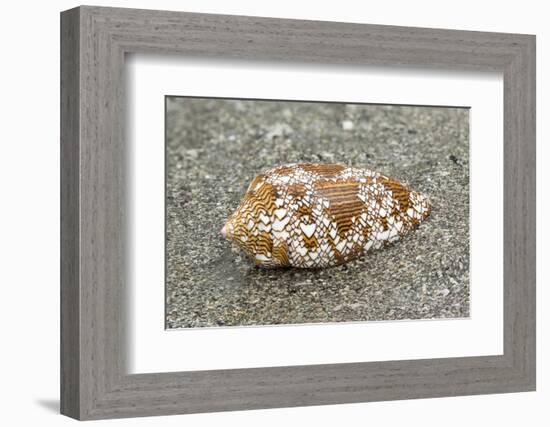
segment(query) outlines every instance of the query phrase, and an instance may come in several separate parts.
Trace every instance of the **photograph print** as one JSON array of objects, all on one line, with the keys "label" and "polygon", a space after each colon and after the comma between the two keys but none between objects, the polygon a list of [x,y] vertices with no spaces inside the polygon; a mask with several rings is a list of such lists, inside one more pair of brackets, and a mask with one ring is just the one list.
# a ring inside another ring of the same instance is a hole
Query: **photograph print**
[{"label": "photograph print", "polygon": [[470,244],[469,107],[392,105],[276,100],[237,99],[165,96],[165,328],[170,329],[210,327],[230,327],[457,318],[470,317]]}]

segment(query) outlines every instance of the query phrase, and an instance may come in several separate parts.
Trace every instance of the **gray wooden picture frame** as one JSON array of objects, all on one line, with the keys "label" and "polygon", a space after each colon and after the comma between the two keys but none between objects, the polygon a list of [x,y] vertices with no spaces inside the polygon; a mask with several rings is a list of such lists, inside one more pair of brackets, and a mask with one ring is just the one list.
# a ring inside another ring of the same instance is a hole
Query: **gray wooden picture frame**
[{"label": "gray wooden picture frame", "polygon": [[[263,18],[81,6],[61,13],[61,413],[80,420],[236,410],[525,391],[535,390],[535,36],[526,35]],[[504,260],[503,355],[453,358],[143,374],[126,374],[125,288],[127,275],[125,205],[126,174],[124,62],[126,53],[176,54],[197,57],[234,58],[353,65],[365,64],[443,68],[453,70],[490,70],[504,73]]]}]

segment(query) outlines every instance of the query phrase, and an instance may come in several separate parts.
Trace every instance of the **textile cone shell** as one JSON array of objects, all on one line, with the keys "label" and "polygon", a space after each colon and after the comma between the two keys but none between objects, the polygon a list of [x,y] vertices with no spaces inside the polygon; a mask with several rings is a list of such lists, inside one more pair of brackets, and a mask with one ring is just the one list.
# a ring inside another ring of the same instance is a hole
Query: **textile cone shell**
[{"label": "textile cone shell", "polygon": [[410,189],[404,184],[371,170],[348,167],[338,164],[291,164],[273,168],[254,178],[236,211],[230,217],[222,230],[223,237],[235,242],[251,256],[258,265],[268,267],[280,267],[317,268],[334,266],[356,259],[368,250],[380,248],[387,244],[395,241],[413,229],[430,214],[431,204],[427,197]]}]

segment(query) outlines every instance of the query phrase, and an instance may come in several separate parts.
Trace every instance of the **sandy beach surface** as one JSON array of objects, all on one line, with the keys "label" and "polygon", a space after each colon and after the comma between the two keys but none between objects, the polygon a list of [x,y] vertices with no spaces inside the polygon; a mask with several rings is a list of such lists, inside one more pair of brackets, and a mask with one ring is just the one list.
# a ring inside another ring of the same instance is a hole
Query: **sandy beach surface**
[{"label": "sandy beach surface", "polygon": [[[166,328],[204,327],[469,317],[469,109],[449,108],[265,101],[225,100],[169,97],[167,101],[166,130]],[[414,189],[429,195],[433,205],[431,217],[403,239],[381,250],[368,252],[359,260],[325,270],[259,269],[239,250],[221,237],[220,231],[226,219],[237,206],[248,185],[255,175],[274,166],[295,162],[340,163],[352,166],[374,169],[408,184]]]}]

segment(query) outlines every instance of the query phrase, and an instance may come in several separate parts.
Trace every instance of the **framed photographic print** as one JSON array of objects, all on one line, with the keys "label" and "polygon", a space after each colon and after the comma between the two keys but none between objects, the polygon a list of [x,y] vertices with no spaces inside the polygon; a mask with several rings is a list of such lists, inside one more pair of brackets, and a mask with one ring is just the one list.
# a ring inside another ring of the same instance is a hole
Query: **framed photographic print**
[{"label": "framed photographic print", "polygon": [[82,6],[61,14],[61,162],[62,166],[61,413],[79,419],[98,419],[535,390],[535,36]]}]

